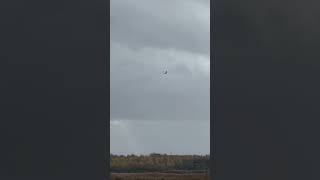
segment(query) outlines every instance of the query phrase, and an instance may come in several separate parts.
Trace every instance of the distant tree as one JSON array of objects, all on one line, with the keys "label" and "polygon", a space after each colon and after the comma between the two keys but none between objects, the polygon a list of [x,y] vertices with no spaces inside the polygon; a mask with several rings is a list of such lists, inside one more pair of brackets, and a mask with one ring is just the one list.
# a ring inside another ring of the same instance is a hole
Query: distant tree
[{"label": "distant tree", "polygon": [[110,163],[111,167],[111,171],[124,172],[129,172],[127,171],[134,172],[152,171],[167,170],[186,170],[190,169],[197,170],[203,170],[208,169],[209,156],[190,155],[182,156],[175,155],[159,154],[153,153],[148,156],[144,155],[140,155],[138,156],[133,154],[124,156],[122,155],[117,155],[111,154]]}]

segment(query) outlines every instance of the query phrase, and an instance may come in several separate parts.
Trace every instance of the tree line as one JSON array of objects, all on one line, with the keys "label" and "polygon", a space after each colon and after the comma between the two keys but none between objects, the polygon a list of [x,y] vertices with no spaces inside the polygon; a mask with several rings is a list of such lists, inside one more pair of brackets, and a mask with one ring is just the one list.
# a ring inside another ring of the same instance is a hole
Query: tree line
[{"label": "tree line", "polygon": [[149,155],[133,155],[135,154],[127,155],[116,155],[112,154],[110,155],[111,163],[111,172],[142,172],[161,171],[184,170],[207,170],[209,162],[209,155],[175,155],[159,154],[153,153]]}]

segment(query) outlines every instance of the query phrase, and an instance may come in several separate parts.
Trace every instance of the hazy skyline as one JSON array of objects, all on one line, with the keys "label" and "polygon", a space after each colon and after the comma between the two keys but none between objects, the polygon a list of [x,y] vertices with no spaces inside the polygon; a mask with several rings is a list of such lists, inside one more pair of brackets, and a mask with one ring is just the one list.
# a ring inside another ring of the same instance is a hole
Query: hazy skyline
[{"label": "hazy skyline", "polygon": [[[155,152],[162,153],[185,154],[209,154],[210,136],[210,108],[209,104],[210,100],[210,38],[210,9],[208,0],[111,0],[111,82],[111,153],[118,154],[143,154]],[[163,74],[164,70],[168,70],[168,74]]]}]

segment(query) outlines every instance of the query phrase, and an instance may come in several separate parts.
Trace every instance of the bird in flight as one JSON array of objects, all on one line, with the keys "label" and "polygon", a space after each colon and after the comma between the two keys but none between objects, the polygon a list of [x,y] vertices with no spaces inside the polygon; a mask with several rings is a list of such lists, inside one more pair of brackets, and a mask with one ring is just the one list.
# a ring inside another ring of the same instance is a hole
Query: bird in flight
[{"label": "bird in flight", "polygon": [[169,73],[168,72],[167,69],[164,73],[165,74]]}]

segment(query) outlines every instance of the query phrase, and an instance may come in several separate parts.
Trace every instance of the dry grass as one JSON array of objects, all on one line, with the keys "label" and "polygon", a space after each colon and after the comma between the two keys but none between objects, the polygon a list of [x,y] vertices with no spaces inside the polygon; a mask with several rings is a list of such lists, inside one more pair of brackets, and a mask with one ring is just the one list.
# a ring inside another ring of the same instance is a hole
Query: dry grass
[{"label": "dry grass", "polygon": [[205,173],[111,173],[111,180],[209,180],[209,178],[207,174]]}]

